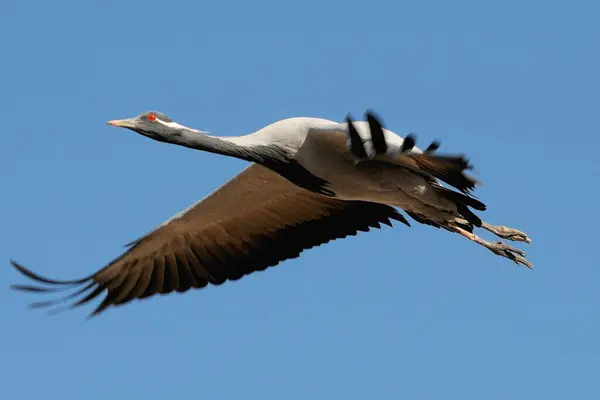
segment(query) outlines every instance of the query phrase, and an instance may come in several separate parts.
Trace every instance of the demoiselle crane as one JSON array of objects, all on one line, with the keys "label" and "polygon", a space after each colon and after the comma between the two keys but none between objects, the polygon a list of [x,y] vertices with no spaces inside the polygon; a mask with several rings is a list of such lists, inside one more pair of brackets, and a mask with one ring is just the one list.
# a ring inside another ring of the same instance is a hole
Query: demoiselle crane
[{"label": "demoiselle crane", "polygon": [[[303,250],[381,226],[395,220],[410,226],[409,222],[396,208],[403,209],[414,221],[459,234],[501,256],[531,268],[523,252],[502,242],[489,242],[472,233],[477,226],[503,239],[532,243],[525,233],[505,226],[494,226],[484,222],[469,209],[484,211],[487,206],[470,195],[477,182],[464,172],[471,167],[463,156],[440,155],[436,151],[440,143],[434,142],[424,151],[416,147],[414,136],[401,137],[383,127],[380,119],[372,112],[366,112],[366,121],[352,121],[349,115],[343,123],[318,118],[300,117],[280,120],[253,133],[237,137],[216,137],[204,131],[183,126],[162,113],[150,111],[133,118],[109,121],[109,125],[126,128],[154,140],[233,157],[251,162],[249,166],[208,196],[164,222],[151,232],[129,244],[126,251],[103,268],[85,278],[73,280],[54,280],[39,276],[11,259],[15,269],[44,286],[12,285],[13,289],[34,292],[55,292],[70,289],[75,291],[58,299],[34,303],[33,307],[53,306],[69,300],[68,308],[79,306],[106,292],[105,297],[89,316],[97,315],[110,307],[149,297],[159,293],[182,292],[239,279],[245,275],[274,266],[287,259],[298,257]],[[444,186],[442,182],[454,187],[457,191]]]}]

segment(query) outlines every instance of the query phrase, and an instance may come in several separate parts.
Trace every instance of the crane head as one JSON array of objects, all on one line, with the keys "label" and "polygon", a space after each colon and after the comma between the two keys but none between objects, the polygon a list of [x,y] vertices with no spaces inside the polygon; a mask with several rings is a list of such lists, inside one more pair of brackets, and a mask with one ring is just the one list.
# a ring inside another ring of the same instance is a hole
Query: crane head
[{"label": "crane head", "polygon": [[131,118],[116,120],[111,120],[106,123],[112,126],[126,128],[156,140],[163,141],[167,141],[174,136],[178,135],[181,129],[188,129],[174,121],[162,112],[154,111],[147,111],[141,113],[135,117]]}]

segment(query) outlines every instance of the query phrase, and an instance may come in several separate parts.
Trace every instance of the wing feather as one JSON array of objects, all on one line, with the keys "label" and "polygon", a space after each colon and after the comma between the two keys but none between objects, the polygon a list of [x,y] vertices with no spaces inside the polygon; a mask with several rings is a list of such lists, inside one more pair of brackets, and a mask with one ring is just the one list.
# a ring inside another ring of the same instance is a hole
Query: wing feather
[{"label": "wing feather", "polygon": [[204,199],[162,224],[158,228],[137,240],[117,258],[95,273],[83,279],[60,281],[42,277],[13,261],[14,267],[27,277],[48,287],[13,285],[14,289],[32,292],[79,288],[78,292],[59,299],[37,303],[37,307],[54,305],[85,295],[67,308],[80,306],[106,293],[103,299],[91,315],[98,315],[109,307],[126,304],[135,299],[144,299],[155,295],[186,291],[237,280],[246,275],[272,267],[287,259],[298,257],[302,251],[339,238],[355,235],[359,232],[381,227],[381,223],[391,225],[391,219],[408,224],[407,220],[394,208],[386,205],[359,201],[344,201],[319,195],[297,187],[275,173],[256,164],[252,165]]}]

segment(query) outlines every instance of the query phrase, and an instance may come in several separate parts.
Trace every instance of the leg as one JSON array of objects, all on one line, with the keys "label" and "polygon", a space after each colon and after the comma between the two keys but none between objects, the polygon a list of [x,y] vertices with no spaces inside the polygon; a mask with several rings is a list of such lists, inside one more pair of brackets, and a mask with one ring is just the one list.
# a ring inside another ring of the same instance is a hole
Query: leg
[{"label": "leg", "polygon": [[531,239],[527,235],[527,234],[518,230],[504,226],[496,226],[483,222],[481,228],[482,228],[490,232],[503,239],[514,241],[527,242],[525,243],[531,244]]},{"label": "leg", "polygon": [[522,250],[517,249],[501,242],[494,243],[486,241],[471,233],[459,227],[447,224],[446,227],[452,231],[461,235],[472,241],[481,245],[498,255],[505,257],[513,261],[517,264],[522,264],[529,268],[532,268],[532,264],[524,258],[525,254]]}]

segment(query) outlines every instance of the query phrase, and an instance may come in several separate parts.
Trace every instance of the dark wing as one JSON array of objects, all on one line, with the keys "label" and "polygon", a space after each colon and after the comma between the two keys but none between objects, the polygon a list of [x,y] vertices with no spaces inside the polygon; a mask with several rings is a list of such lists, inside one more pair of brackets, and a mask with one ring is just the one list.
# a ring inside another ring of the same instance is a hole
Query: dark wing
[{"label": "dark wing", "polygon": [[13,285],[14,289],[33,292],[54,292],[69,289],[78,290],[61,298],[32,304],[33,307],[52,306],[71,299],[77,299],[69,308],[84,304],[105,292],[106,296],[91,315],[97,315],[108,307],[124,304],[136,299],[146,298],[159,293],[184,292],[193,288],[201,288],[210,284],[219,285],[228,280],[236,280],[255,271],[264,270],[287,259],[298,257],[303,250],[340,238],[381,227],[380,222],[391,226],[390,218],[408,224],[407,220],[391,206],[359,201],[343,201],[319,195],[297,187],[275,173],[254,163],[216,191],[132,244],[126,252],[99,271],[82,279],[66,281],[51,280],[33,273],[15,262],[11,262],[21,273],[46,286]]}]

